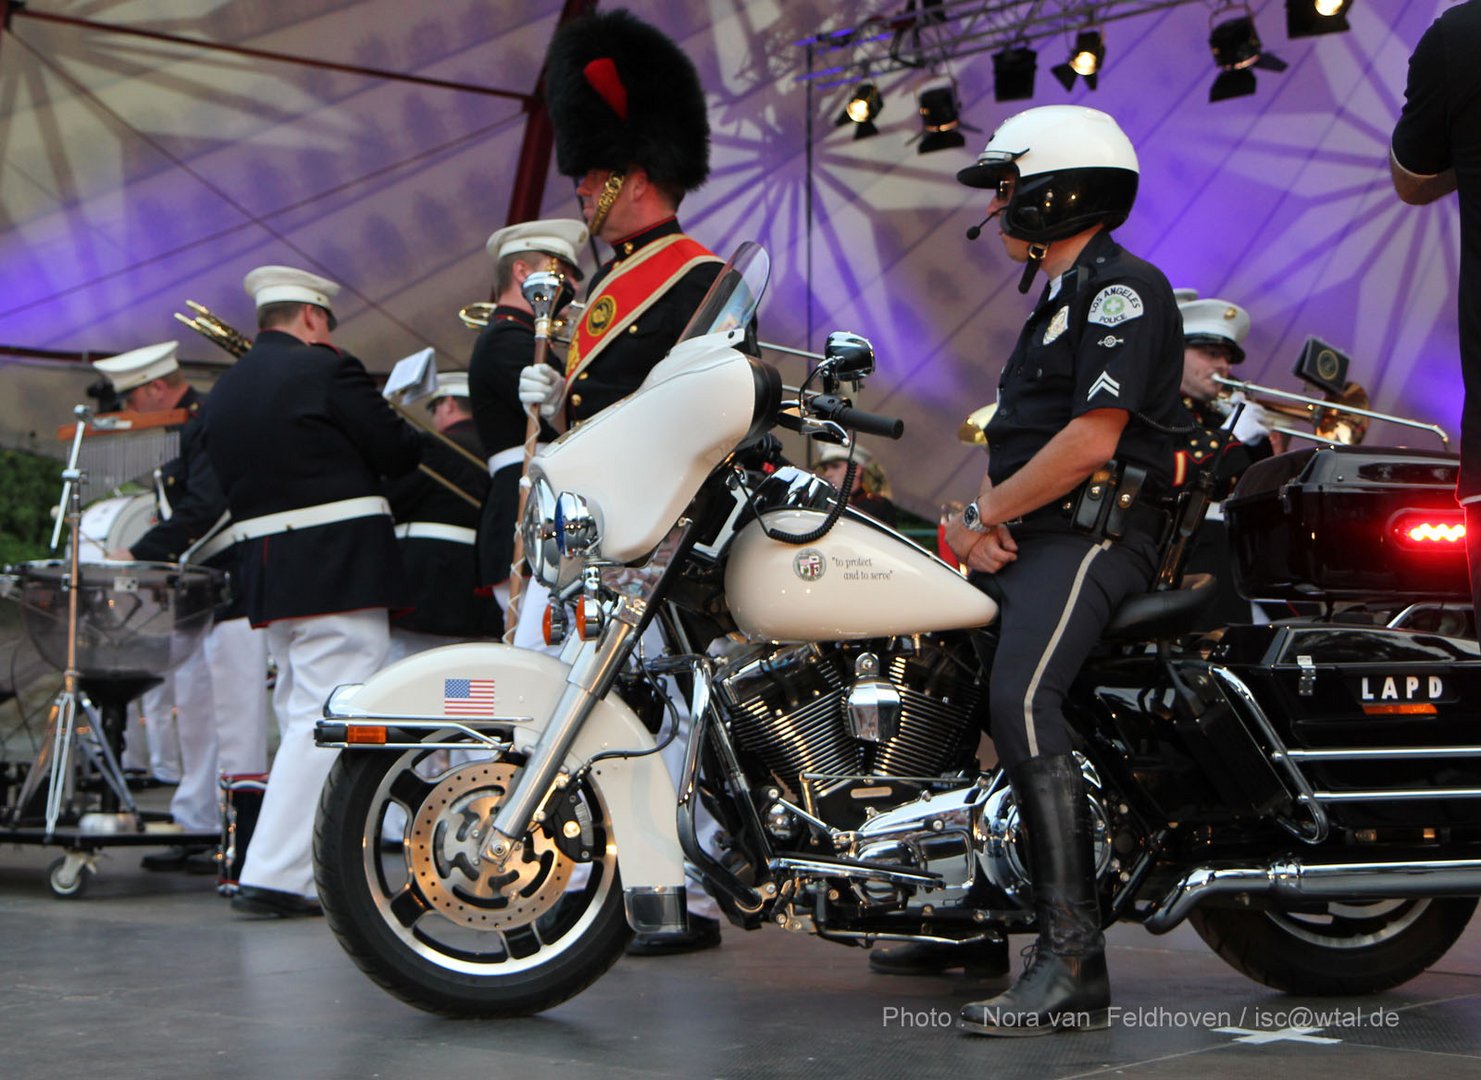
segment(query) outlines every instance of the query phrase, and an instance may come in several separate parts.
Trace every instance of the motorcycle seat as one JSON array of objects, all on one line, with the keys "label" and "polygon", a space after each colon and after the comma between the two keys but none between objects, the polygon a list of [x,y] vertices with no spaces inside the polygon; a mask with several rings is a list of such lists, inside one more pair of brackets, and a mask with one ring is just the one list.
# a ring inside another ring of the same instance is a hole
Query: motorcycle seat
[{"label": "motorcycle seat", "polygon": [[1185,574],[1179,588],[1133,595],[1121,603],[1102,635],[1102,641],[1118,643],[1153,640],[1188,632],[1196,620],[1214,599],[1216,579],[1212,574]]}]

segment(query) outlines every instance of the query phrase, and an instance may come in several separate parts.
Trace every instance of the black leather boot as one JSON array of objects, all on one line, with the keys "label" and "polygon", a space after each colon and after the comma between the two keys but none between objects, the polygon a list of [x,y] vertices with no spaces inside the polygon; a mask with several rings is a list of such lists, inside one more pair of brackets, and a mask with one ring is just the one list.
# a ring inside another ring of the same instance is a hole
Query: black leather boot
[{"label": "black leather boot", "polygon": [[1038,1036],[1061,1030],[1093,1030],[1107,1027],[1110,992],[1095,884],[1092,822],[1079,767],[1072,755],[1034,757],[1009,773],[1028,843],[1040,935],[1033,957],[1021,978],[1002,995],[962,1007],[960,1025],[971,1033],[1004,1036]]},{"label": "black leather boot", "polygon": [[947,944],[924,942],[912,942],[886,948],[876,948],[870,952],[869,968],[876,973],[896,975],[936,975],[955,968],[963,968],[968,977],[987,978],[1006,975],[1010,967],[1006,939],[965,944]]}]

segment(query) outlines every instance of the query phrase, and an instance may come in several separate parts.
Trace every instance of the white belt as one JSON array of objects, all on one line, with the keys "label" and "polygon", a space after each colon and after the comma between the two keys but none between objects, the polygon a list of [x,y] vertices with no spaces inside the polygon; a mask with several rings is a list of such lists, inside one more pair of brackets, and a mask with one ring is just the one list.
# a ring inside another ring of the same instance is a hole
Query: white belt
[{"label": "white belt", "polygon": [[239,541],[250,540],[285,532],[379,515],[390,516],[390,506],[381,496],[364,496],[289,510],[236,522],[231,529],[232,539]]},{"label": "white belt", "polygon": [[[521,444],[506,449],[489,456],[487,464],[490,477],[496,474],[502,469],[514,464],[523,464],[524,448]],[[542,443],[536,443],[536,453],[545,449],[548,444]]]},{"label": "white belt", "polygon": [[444,541],[475,546],[477,534],[475,529],[434,522],[408,522],[396,526],[395,533],[398,539],[427,539]]},{"label": "white belt", "polygon": [[236,538],[229,529],[222,531],[211,537],[190,553],[189,558],[191,562],[201,563],[220,553],[227,550],[236,543]]}]

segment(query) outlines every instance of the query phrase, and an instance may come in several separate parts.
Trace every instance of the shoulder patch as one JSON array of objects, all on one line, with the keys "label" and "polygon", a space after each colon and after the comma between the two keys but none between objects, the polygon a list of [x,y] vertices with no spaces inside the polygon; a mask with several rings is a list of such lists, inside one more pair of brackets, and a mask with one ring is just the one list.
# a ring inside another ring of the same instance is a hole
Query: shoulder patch
[{"label": "shoulder patch", "polygon": [[1092,301],[1087,318],[1087,322],[1112,327],[1142,316],[1144,309],[1143,302],[1136,290],[1125,284],[1114,284],[1102,289]]}]

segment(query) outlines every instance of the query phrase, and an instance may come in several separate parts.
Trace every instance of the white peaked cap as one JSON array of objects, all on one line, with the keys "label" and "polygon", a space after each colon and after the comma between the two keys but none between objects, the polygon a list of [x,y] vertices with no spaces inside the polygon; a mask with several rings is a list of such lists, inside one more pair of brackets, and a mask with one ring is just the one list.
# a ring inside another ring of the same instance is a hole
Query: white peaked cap
[{"label": "white peaked cap", "polygon": [[299,302],[313,304],[332,312],[332,299],[341,290],[338,284],[313,273],[286,266],[271,265],[255,268],[246,275],[243,282],[244,289],[259,309],[270,304],[285,302]]},{"label": "white peaked cap", "polygon": [[117,394],[123,394],[178,370],[177,352],[179,343],[174,340],[139,348],[105,359],[92,362],[92,366],[109,380]]},{"label": "white peaked cap", "polygon": [[466,398],[470,397],[469,388],[469,375],[465,372],[438,373],[436,380],[436,390],[432,397],[453,397]]},{"label": "white peaked cap", "polygon": [[1251,321],[1248,312],[1236,304],[1217,298],[1182,301],[1178,306],[1183,319],[1185,342],[1224,344],[1231,346],[1234,352],[1233,362],[1241,362],[1244,356],[1242,343],[1250,331]]},{"label": "white peaked cap", "polygon": [[587,226],[580,221],[568,219],[551,219],[526,222],[508,226],[493,233],[485,245],[491,259],[496,263],[505,256],[525,252],[536,252],[557,257],[573,267],[575,280],[582,280],[583,275],[579,267],[579,251],[586,242],[588,234]]}]

